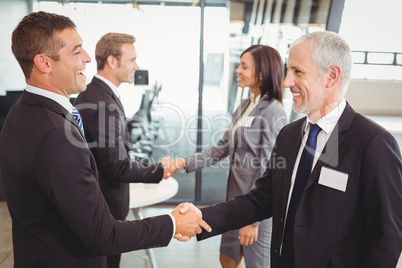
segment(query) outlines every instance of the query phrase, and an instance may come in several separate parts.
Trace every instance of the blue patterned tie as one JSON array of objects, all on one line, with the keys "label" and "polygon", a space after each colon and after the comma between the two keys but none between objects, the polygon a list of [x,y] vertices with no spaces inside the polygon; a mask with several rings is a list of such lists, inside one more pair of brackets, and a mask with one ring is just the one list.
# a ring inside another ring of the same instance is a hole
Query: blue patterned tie
[{"label": "blue patterned tie", "polygon": [[83,135],[84,133],[84,132],[82,120],[80,115],[77,109],[73,106],[72,111],[72,115],[76,121],[80,128],[82,132]]},{"label": "blue patterned tie", "polygon": [[310,124],[310,129],[307,141],[302,153],[299,163],[290,202],[286,219],[286,224],[283,239],[282,249],[280,261],[280,268],[294,268],[295,266],[294,246],[293,239],[293,231],[296,211],[299,200],[303,192],[309,177],[311,173],[313,161],[317,143],[317,137],[321,129],[317,124]]}]

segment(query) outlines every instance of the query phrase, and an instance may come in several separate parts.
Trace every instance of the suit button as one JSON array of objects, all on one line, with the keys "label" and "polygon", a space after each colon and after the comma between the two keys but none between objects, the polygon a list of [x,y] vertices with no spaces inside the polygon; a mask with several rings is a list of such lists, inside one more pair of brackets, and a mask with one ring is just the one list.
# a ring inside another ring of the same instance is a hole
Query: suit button
[{"label": "suit button", "polygon": [[282,217],[280,220],[282,225],[284,221]]},{"label": "suit button", "polygon": [[276,256],[280,255],[278,254],[278,250],[276,248],[274,251],[275,256]]}]

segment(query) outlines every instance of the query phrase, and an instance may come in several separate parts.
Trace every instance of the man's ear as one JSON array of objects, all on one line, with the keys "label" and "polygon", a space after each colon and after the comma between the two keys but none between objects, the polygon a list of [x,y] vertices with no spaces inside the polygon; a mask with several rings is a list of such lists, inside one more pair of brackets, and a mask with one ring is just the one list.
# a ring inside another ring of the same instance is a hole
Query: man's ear
[{"label": "man's ear", "polygon": [[341,73],[341,70],[339,66],[333,65],[332,65],[327,72],[328,73],[327,82],[327,88],[331,88],[339,81]]},{"label": "man's ear", "polygon": [[111,69],[115,69],[117,65],[117,61],[116,57],[112,56],[114,55],[109,55],[107,58],[106,62],[109,66]]},{"label": "man's ear", "polygon": [[42,72],[47,74],[51,72],[52,67],[52,63],[49,57],[46,56],[42,54],[36,54],[34,58],[34,64],[38,70]]}]

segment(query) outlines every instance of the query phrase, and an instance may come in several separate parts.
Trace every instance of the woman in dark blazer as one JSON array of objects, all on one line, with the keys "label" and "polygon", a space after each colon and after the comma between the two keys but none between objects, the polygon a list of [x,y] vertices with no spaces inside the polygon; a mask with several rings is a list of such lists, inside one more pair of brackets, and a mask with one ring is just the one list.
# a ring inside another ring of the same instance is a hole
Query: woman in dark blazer
[{"label": "woman in dark blazer", "polygon": [[[202,152],[177,160],[179,168],[186,168],[187,173],[196,171],[214,164],[229,156],[230,162],[230,167],[227,188],[227,199],[246,193],[255,187],[255,182],[264,172],[268,164],[270,155],[278,133],[287,122],[287,116],[282,104],[284,69],[282,60],[278,52],[271,47],[262,45],[252,45],[241,54],[241,65],[236,69],[239,87],[249,87],[252,93],[251,97],[242,101],[233,115],[231,125],[218,144]],[[239,230],[230,231],[222,235],[220,254],[220,260],[223,267],[237,267],[244,255],[246,267],[270,267],[270,247],[272,223],[271,218],[245,227]]]}]

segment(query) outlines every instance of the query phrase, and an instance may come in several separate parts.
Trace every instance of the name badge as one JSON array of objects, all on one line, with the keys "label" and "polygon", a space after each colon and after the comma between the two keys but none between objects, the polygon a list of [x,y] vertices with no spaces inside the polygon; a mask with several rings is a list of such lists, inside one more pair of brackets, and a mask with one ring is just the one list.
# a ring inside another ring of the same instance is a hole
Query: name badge
[{"label": "name badge", "polygon": [[250,116],[244,116],[246,117],[242,117],[240,121],[240,126],[243,127],[250,127],[254,119],[254,117]]},{"label": "name badge", "polygon": [[345,192],[346,190],[347,183],[348,179],[348,174],[335,170],[326,167],[322,167],[318,183],[325,186],[341,191]]}]

